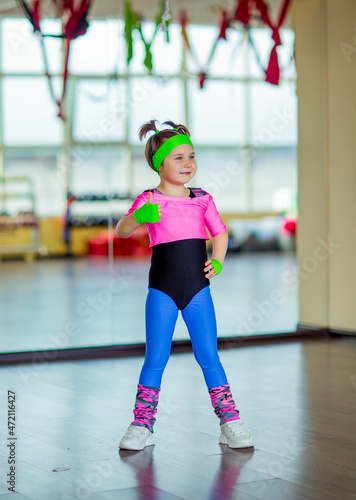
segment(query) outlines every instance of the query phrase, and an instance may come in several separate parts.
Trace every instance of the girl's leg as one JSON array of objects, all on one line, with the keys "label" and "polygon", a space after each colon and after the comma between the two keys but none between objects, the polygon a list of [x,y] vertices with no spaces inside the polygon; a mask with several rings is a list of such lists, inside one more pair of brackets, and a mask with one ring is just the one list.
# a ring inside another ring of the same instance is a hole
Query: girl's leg
[{"label": "girl's leg", "polygon": [[141,372],[138,385],[134,410],[135,419],[130,425],[120,442],[119,447],[123,449],[140,450],[148,446],[154,445],[153,430],[157,408],[162,376],[170,354],[171,344],[178,313],[178,308],[172,299],[164,293],[155,289],[149,288],[146,304],[146,347],[145,360]]},{"label": "girl's leg", "polygon": [[202,369],[207,387],[209,388],[220,386],[227,383],[226,375],[219,358],[217,347],[217,330],[215,312],[213,302],[210,293],[210,287],[205,287],[197,293],[189,303],[182,311],[182,316],[187,326],[191,340],[195,358]]},{"label": "girl's leg", "polygon": [[172,339],[178,314],[178,308],[172,299],[164,293],[155,289],[149,288],[146,304],[146,345],[145,360],[141,372],[138,385],[134,411],[135,419],[131,425],[143,426],[148,428],[152,432],[155,421],[162,376],[170,355]]},{"label": "girl's leg", "polygon": [[178,315],[178,308],[172,298],[163,292],[155,289],[149,288],[146,304],[146,343],[145,360],[140,374],[139,383],[147,386],[160,387],[163,372],[168,361],[170,354],[173,335]]},{"label": "girl's leg", "polygon": [[213,303],[210,292],[210,287],[206,287],[199,291],[195,296],[182,311],[182,315],[188,329],[192,343],[194,355],[202,369],[216,415],[220,418],[221,425],[231,420],[239,419],[239,413],[234,402],[223,366],[220,361],[217,349],[217,332],[215,312]]}]

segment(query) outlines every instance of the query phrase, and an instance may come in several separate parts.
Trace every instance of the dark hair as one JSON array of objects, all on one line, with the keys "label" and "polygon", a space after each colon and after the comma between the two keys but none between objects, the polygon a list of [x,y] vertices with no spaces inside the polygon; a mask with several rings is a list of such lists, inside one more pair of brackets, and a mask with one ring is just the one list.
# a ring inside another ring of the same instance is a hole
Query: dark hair
[{"label": "dark hair", "polygon": [[139,139],[142,141],[146,136],[151,131],[160,133],[154,133],[147,141],[145,149],[145,156],[148,163],[151,168],[155,171],[152,160],[153,156],[156,152],[162,145],[165,141],[175,135],[184,134],[190,137],[190,133],[188,129],[184,125],[180,124],[176,124],[171,121],[167,121],[162,124],[165,125],[169,125],[173,129],[164,129],[160,131],[156,128],[156,124],[157,120],[154,119],[142,125],[139,130]]}]

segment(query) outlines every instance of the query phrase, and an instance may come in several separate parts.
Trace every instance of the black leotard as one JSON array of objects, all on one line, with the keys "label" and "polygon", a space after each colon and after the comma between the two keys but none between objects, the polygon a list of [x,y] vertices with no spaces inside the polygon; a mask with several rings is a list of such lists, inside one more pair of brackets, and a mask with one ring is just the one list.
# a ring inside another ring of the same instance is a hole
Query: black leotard
[{"label": "black leotard", "polygon": [[205,276],[204,269],[207,258],[206,243],[204,239],[189,239],[155,245],[152,249],[151,267],[149,275],[149,287],[162,291],[172,298],[180,310],[185,308],[193,297],[204,287],[209,286],[210,282]]},{"label": "black leotard", "polygon": [[[205,239],[188,239],[154,245],[152,249],[151,267],[149,275],[149,287],[162,291],[172,298],[180,310],[185,308],[193,297],[202,289],[210,284],[209,280],[205,276],[204,269],[207,258],[206,243]],[[190,189],[190,198],[203,196],[207,193],[200,189]],[[147,191],[158,192],[156,189]]]}]

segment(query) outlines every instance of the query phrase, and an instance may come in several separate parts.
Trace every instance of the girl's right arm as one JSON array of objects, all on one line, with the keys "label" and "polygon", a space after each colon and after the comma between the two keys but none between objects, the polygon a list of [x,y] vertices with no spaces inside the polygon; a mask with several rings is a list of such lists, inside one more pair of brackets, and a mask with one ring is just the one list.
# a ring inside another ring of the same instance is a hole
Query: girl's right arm
[{"label": "girl's right arm", "polygon": [[116,227],[116,235],[122,238],[126,238],[132,234],[136,228],[140,225],[136,220],[133,212],[131,214],[124,217],[119,221]]}]

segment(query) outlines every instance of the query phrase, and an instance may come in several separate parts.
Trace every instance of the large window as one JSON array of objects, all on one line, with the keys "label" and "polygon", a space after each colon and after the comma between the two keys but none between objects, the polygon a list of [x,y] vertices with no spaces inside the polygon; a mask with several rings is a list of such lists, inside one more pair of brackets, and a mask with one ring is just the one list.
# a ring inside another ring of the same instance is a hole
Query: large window
[{"label": "large window", "polygon": [[[204,187],[215,195],[218,209],[230,213],[287,211],[295,206],[297,187],[296,147],[297,143],[297,101],[295,87],[295,68],[292,59],[294,35],[291,30],[281,29],[282,46],[278,50],[282,74],[281,85],[273,86],[264,81],[264,74],[254,52],[266,68],[271,48],[271,33],[269,29],[249,30],[256,51],[252,50],[242,30],[228,30],[228,39],[219,43],[208,68],[208,76],[201,90],[196,74],[205,68],[218,32],[218,27],[189,25],[187,30],[193,53],[184,53],[180,25],[171,23],[168,44],[164,33],[158,32],[151,45],[153,69],[151,75],[144,64],[145,48],[138,32],[134,32],[132,61],[127,65],[123,20],[91,21],[87,34],[74,41],[71,52],[66,100],[66,124],[61,121],[47,81],[39,40],[26,19],[3,19],[0,23],[0,98],[0,144],[3,173],[27,175],[33,178],[36,186],[36,205],[39,216],[63,216],[66,191],[92,194],[112,191],[135,194],[156,183],[157,179],[144,162],[144,145],[138,139],[137,130],[143,122],[155,118],[162,122],[168,119],[187,124],[197,151],[198,173],[192,184]],[[62,81],[61,77],[63,54],[60,40],[47,37],[45,43],[55,96],[60,98]],[[59,33],[59,22],[47,20],[43,24],[43,32]],[[142,27],[147,42],[152,41],[155,24],[146,22]]]},{"label": "large window", "polygon": [[57,109],[56,104],[52,101],[45,77],[21,77],[7,76],[2,79],[2,101],[3,136],[2,141],[5,146],[35,146],[39,148],[42,146],[53,145],[60,146],[63,140],[62,133],[62,125],[57,116]]},{"label": "large window", "polygon": [[[270,29],[252,29],[249,34],[254,45],[253,51],[245,30],[228,29],[227,40],[217,43],[214,58],[209,57],[219,32],[216,26],[189,25],[187,29],[191,51],[184,50],[180,25],[172,23],[169,28],[169,39],[151,23],[142,23],[142,32],[146,42],[151,43],[152,73],[144,65],[150,61],[138,30],[133,31],[133,55],[128,65],[123,20],[92,20],[87,33],[74,41],[71,47],[65,105],[62,110],[67,120],[62,121],[55,100],[62,96],[63,49],[60,39],[44,38],[52,87],[46,76],[40,42],[26,19],[2,19],[0,23],[0,177],[27,177],[31,196],[17,193],[25,187],[7,185],[5,189],[14,189],[14,196],[1,196],[0,214],[31,211],[33,202],[43,230],[64,249],[76,254],[85,253],[87,240],[94,235],[93,248],[101,249],[97,234],[102,230],[106,238],[111,219],[125,214],[131,203],[120,195],[135,195],[158,184],[158,174],[148,167],[144,154],[145,143],[139,141],[138,128],[146,121],[156,119],[161,123],[167,120],[188,125],[195,148],[198,170],[191,184],[212,193],[220,213],[243,218],[281,219],[264,216],[296,209],[297,194],[297,103],[293,54],[294,33],[290,30],[281,29],[282,46],[278,50],[282,74],[280,85],[274,86],[264,81],[265,75],[256,57],[256,51],[263,68],[267,66],[272,43]],[[29,265],[25,272],[3,267],[7,311],[8,317],[16,318],[3,340],[0,350],[24,350],[66,347],[63,343],[52,345],[54,341],[75,324],[81,335],[68,337],[68,347],[142,342],[144,338],[144,317],[141,313],[147,284],[149,259],[113,258],[116,243],[111,243],[108,259],[57,260],[50,268],[56,277],[53,281],[45,262],[33,271]],[[280,277],[285,266],[294,264],[294,256],[284,256],[281,262],[272,255],[264,265],[253,260],[226,259],[224,278],[214,282],[215,304],[219,321],[219,335],[244,335],[275,330],[270,322],[279,316],[284,331],[288,331],[295,318],[295,303],[292,293],[282,308],[275,308],[273,318],[261,316],[258,302],[263,303],[270,287],[290,292]],[[35,299],[21,302],[21,315],[17,301],[11,299],[18,282],[20,291]],[[43,21],[43,32],[60,33],[60,22]],[[39,312],[30,334],[26,336],[32,306],[37,303]],[[186,328],[180,317],[174,338],[187,338]],[[245,232],[246,224],[229,220],[236,233]],[[68,192],[82,198],[68,209]],[[63,224],[66,212],[74,226],[67,232]],[[208,75],[201,89],[197,75],[204,70]],[[95,300],[100,304],[97,309],[90,308]],[[110,288],[114,278],[115,291]]]}]

